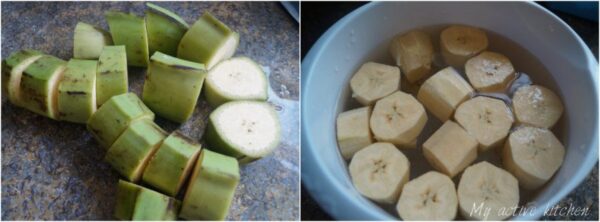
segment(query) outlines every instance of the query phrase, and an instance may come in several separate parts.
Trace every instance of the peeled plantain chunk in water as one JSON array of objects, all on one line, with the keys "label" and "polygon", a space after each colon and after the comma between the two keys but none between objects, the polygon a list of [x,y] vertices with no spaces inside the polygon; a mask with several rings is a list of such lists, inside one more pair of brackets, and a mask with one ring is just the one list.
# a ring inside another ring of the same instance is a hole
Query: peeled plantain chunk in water
[{"label": "peeled plantain chunk in water", "polygon": [[167,55],[157,51],[151,58],[151,62],[146,74],[146,78],[144,83],[142,99],[146,105],[160,116],[176,122],[182,123],[191,117],[197,102],[207,72],[203,64],[188,61]]},{"label": "peeled plantain chunk in water", "polygon": [[237,158],[242,163],[249,162],[261,158],[270,153],[277,147],[280,139],[280,123],[275,109],[269,104],[265,102],[251,101],[233,101],[221,105],[210,114],[207,129],[204,138],[208,145],[208,149]]},{"label": "peeled plantain chunk in water", "polygon": [[177,57],[188,60],[204,64],[209,69],[210,69],[221,60],[229,58],[234,54],[239,42],[239,34],[230,29],[230,28],[209,13],[204,13],[202,17],[196,21],[184,35],[178,46]]}]

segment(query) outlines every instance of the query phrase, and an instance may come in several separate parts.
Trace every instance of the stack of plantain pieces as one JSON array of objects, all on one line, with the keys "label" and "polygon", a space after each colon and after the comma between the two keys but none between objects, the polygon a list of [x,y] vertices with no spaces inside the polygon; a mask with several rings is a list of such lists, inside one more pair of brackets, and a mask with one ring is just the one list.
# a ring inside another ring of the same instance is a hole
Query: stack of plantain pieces
[{"label": "stack of plantain pieces", "polygon": [[[110,32],[80,21],[74,29],[73,58],[68,61],[33,50],[19,50],[2,61],[2,86],[12,104],[53,119],[86,124],[88,130],[106,151],[105,159],[122,177],[118,184],[117,200],[114,216],[126,220],[173,220],[180,218],[195,220],[222,220],[226,218],[240,178],[239,159],[243,162],[255,160],[271,152],[278,145],[280,131],[275,110],[266,102],[268,81],[261,67],[249,58],[241,57],[229,59],[235,52],[239,41],[239,35],[209,13],[205,13],[191,27],[180,17],[167,9],[148,3],[145,19],[132,14],[110,11],[105,14]],[[214,150],[203,149],[200,144],[177,131],[169,133],[154,123],[155,113],[176,122],[185,122],[193,113],[210,67],[215,67],[212,73],[208,99],[215,108],[220,107],[222,111],[215,112],[211,125],[214,130],[206,139]],[[136,94],[128,92],[128,66],[149,66],[141,100]],[[257,136],[242,140],[230,138],[240,132],[231,132],[229,128],[238,126],[239,121],[252,123],[242,130],[258,132]],[[263,141],[253,147],[244,147],[244,143],[255,139]],[[246,111],[238,119],[231,115],[241,109]],[[233,124],[221,124],[221,119],[235,119]],[[262,127],[270,128],[264,134],[259,132]],[[234,90],[236,85],[250,91]]]},{"label": "stack of plantain pieces", "polygon": [[[176,131],[169,135],[153,122],[154,115],[141,101],[134,93],[128,93],[113,97],[100,107],[88,123],[88,128],[102,144],[109,144],[105,159],[125,180],[135,183],[142,181],[163,194],[123,181],[119,183],[115,216],[120,219],[151,219],[155,220],[172,219],[172,210],[178,215],[179,202],[173,202],[170,198],[179,194],[184,182],[190,177],[189,182],[182,205],[182,210],[179,216],[188,219],[198,219],[221,220],[225,218],[228,211],[240,178],[238,161],[234,158],[207,150],[202,150],[200,144]],[[156,211],[142,210],[150,207]]]}]

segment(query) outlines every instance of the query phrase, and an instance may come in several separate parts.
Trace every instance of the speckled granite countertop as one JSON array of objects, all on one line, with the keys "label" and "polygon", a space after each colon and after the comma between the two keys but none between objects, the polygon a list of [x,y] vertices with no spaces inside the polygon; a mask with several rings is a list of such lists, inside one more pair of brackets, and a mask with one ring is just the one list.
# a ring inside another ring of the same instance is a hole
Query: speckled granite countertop
[{"label": "speckled granite countertop", "polygon": [[[312,46],[327,29],[344,16],[353,10],[365,4],[364,2],[343,3],[341,2],[302,2],[302,13],[311,15],[302,17],[302,56],[306,55]],[[591,220],[598,221],[598,189],[599,185],[598,178],[598,162],[595,167],[581,184],[566,197],[559,202],[556,206],[560,208],[568,208],[570,206],[582,208],[589,208],[589,213],[584,216],[544,216],[539,220]],[[598,59],[598,23],[583,19],[560,12],[552,11],[573,28],[588,46]],[[304,187],[302,189],[301,205],[302,211],[301,216],[302,220],[331,220],[332,218],[325,212],[324,212],[310,195]]]},{"label": "speckled granite countertop", "polygon": [[[86,130],[84,125],[54,121],[10,104],[3,94],[2,99],[2,162],[2,213],[1,220],[111,220],[117,183],[119,176],[109,165],[103,162],[104,151]],[[282,121],[283,137],[279,148],[267,157],[242,167],[241,172],[242,178],[227,219],[236,220],[295,220],[299,218],[299,147],[298,124],[299,70],[298,25],[278,3],[246,2],[225,3],[211,2],[160,2],[156,4],[176,12],[191,24],[205,11],[210,12],[241,34],[241,40],[236,54],[249,56],[270,70],[270,83],[273,89],[270,100],[277,108]],[[142,2],[2,2],[2,59],[17,50],[24,48],[38,49],[66,60],[72,56],[72,33],[76,23],[82,21],[108,29],[102,14],[107,10],[130,11],[142,16],[145,6]],[[179,128],[186,136],[200,140],[209,110],[207,105],[201,98],[192,118],[181,126],[157,117],[157,123],[169,132]],[[129,68],[130,90],[140,95],[145,69]]]}]

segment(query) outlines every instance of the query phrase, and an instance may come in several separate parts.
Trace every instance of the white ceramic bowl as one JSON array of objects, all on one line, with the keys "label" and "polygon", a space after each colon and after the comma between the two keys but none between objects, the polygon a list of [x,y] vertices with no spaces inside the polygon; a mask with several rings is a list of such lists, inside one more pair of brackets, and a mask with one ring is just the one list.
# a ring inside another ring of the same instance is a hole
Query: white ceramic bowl
[{"label": "white ceramic bowl", "polygon": [[574,189],[589,173],[598,160],[598,101],[597,86],[598,64],[592,53],[572,29],[552,13],[534,3],[516,2],[490,2],[484,3],[470,2],[375,2],[366,5],[349,14],[335,24],[320,38],[307,55],[302,64],[302,182],[321,207],[337,219],[358,220],[396,220],[396,216],[387,212],[360,195],[353,187],[344,161],[338,153],[335,132],[335,117],[344,110],[350,76],[364,62],[385,52],[388,42],[395,34],[416,28],[440,24],[466,24],[486,28],[507,37],[535,55],[548,70],[557,83],[558,92],[562,97],[566,110],[564,114],[566,130],[561,139],[567,150],[564,163],[552,180],[533,197],[533,212],[514,218],[523,220],[540,218],[546,205],[552,206]]}]

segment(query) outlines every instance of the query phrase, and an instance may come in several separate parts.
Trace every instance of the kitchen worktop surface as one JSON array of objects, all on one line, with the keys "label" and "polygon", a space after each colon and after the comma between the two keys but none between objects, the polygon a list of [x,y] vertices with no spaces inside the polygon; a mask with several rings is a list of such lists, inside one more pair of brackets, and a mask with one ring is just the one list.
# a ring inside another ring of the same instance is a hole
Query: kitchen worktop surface
[{"label": "kitchen worktop surface", "polygon": [[[105,152],[82,124],[55,121],[10,104],[3,94],[2,99],[2,156],[2,220],[112,220],[116,189],[119,176],[103,159]],[[173,11],[191,24],[204,12],[210,12],[241,34],[240,43],[236,55],[248,56],[264,66],[268,73],[272,90],[269,101],[277,108],[282,125],[282,136],[280,145],[275,152],[264,158],[241,167],[241,182],[237,189],[228,218],[232,220],[295,220],[299,218],[299,137],[298,122],[299,102],[298,24],[277,2],[241,2],[229,3],[207,2],[159,2],[155,3]],[[104,29],[108,28],[103,16],[105,11],[112,10],[135,13],[142,16],[145,9],[144,2],[2,2],[2,59],[20,49],[36,49],[66,60],[72,57],[72,36],[75,25],[80,21],[92,24]],[[156,122],[167,131],[177,130],[200,142],[210,109],[204,100],[200,98],[192,118],[181,125],[157,117]],[[129,67],[129,82],[130,90],[141,96],[145,69]]]}]

